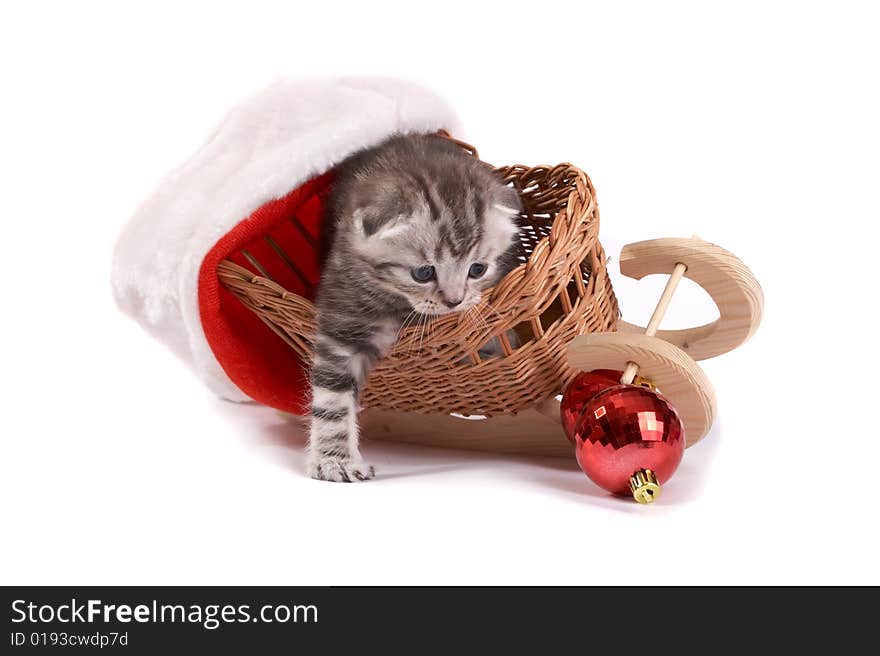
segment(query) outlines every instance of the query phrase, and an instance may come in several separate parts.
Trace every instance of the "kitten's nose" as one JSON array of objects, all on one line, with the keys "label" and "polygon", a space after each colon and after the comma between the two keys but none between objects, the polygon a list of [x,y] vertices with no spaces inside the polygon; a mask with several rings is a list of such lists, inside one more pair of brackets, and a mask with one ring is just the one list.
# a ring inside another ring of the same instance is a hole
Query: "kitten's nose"
[{"label": "kitten's nose", "polygon": [[441,298],[444,305],[451,309],[459,305],[463,301],[463,297],[456,300],[452,300],[448,299],[445,296]]}]

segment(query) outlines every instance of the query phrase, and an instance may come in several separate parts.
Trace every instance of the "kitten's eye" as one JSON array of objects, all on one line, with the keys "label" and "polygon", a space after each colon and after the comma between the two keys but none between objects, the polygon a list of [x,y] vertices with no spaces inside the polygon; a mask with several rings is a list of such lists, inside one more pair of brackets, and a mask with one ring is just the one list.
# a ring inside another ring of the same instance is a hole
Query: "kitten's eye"
[{"label": "kitten's eye", "polygon": [[427,265],[422,266],[411,269],[411,276],[416,282],[423,283],[427,283],[435,278],[435,270],[433,266]]},{"label": "kitten's eye", "polygon": [[482,277],[485,273],[487,269],[487,265],[483,263],[473,263],[470,267],[468,273],[468,277],[476,279]]}]

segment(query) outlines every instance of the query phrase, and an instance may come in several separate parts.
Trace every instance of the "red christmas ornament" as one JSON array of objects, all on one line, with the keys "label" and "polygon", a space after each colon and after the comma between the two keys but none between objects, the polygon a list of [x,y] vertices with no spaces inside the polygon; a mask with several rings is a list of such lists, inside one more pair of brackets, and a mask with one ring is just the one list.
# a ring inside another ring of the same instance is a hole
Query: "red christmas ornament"
[{"label": "red christmas ornament", "polygon": [[600,392],[589,401],[580,416],[575,429],[576,455],[579,464],[588,477],[601,487],[615,494],[632,494],[640,503],[651,503],[659,493],[661,484],[666,482],[676,470],[681,460],[685,446],[684,430],[678,413],[668,401],[658,393],[644,387],[629,385],[619,385]]},{"label": "red christmas ornament", "polygon": [[575,443],[575,430],[578,419],[586,404],[597,394],[606,389],[619,385],[623,372],[607,369],[600,369],[578,374],[565,389],[560,406],[561,423],[570,442]]}]

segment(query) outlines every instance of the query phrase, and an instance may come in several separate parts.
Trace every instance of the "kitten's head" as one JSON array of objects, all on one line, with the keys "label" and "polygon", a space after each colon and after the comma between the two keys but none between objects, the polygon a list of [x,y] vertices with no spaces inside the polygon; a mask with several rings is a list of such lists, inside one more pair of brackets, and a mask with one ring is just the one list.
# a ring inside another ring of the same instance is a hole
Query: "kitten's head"
[{"label": "kitten's head", "polygon": [[521,207],[518,194],[499,180],[489,168],[453,145],[444,144],[405,150],[405,157],[386,157],[384,165],[359,172],[350,208],[349,237],[353,253],[366,263],[375,283],[382,288],[405,298],[415,311],[428,315],[439,315],[465,310],[478,304],[483,291],[497,283],[511,268],[511,253]]}]

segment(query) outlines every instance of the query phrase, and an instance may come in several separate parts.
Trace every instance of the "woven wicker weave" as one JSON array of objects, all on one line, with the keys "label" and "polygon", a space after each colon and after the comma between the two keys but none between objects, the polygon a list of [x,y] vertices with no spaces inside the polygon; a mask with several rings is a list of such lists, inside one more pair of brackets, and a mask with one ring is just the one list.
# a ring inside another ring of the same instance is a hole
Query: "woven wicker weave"
[{"label": "woven wicker weave", "polygon": [[[482,321],[470,314],[447,315],[426,325],[404,329],[393,351],[373,369],[361,399],[364,407],[408,411],[486,415],[516,412],[561,391],[574,374],[565,363],[565,346],[578,333],[614,331],[619,317],[618,306],[606,270],[604,253],[598,240],[599,216],[593,187],[587,175],[571,164],[562,164],[552,167],[527,167],[518,165],[496,168],[497,172],[520,192],[524,208],[520,241],[522,264],[485,295],[478,308]],[[310,301],[288,291],[271,280],[225,259],[218,267],[219,280],[307,362],[312,358],[312,341],[316,328],[314,307]],[[480,359],[479,348],[497,336],[505,355]],[[514,329],[520,345],[514,348],[506,335]],[[466,144],[460,144],[475,155],[476,151]]]}]

